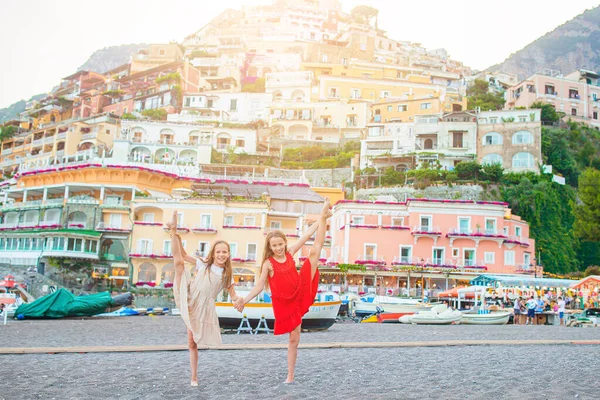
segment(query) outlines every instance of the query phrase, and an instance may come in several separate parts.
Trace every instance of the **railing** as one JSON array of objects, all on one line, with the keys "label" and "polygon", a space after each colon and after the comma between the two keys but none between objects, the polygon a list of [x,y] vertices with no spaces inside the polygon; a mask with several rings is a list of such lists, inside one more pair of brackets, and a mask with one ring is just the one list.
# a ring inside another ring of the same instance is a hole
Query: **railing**
[{"label": "railing", "polygon": [[95,205],[99,204],[99,201],[95,199],[78,199],[71,198],[67,199],[67,201],[68,204],[84,204]]},{"label": "railing", "polygon": [[39,140],[34,140],[32,143],[32,147],[39,146],[41,146],[43,144],[44,140],[42,139],[37,139]]},{"label": "railing", "polygon": [[449,236],[473,236],[477,237],[506,238],[505,234],[498,233],[498,231],[494,229],[488,229],[480,230],[482,229],[473,230],[469,228],[451,228],[448,233]]},{"label": "railing", "polygon": [[56,137],[57,141],[58,140],[66,138],[66,132],[61,132],[63,133],[58,133]]},{"label": "railing", "polygon": [[217,231],[216,227],[212,226],[213,225],[200,224],[196,224],[192,230],[197,233],[216,233]]},{"label": "railing", "polygon": [[413,265],[415,266],[420,265],[425,262],[420,260],[422,259],[417,257],[399,256],[395,256],[392,262],[392,265]]},{"label": "railing", "polygon": [[85,222],[81,222],[69,221],[67,225],[68,228],[71,229],[82,229],[80,230],[86,229],[87,225]]},{"label": "railing", "polygon": [[100,257],[104,260],[109,261],[125,261],[126,259],[127,258],[123,255],[108,254],[104,254]]},{"label": "railing", "polygon": [[125,223],[118,224],[114,224],[102,222],[101,222],[96,226],[96,230],[103,231],[120,231],[118,232],[131,231],[131,228],[132,230],[131,224]]},{"label": "railing", "polygon": [[126,200],[128,201],[121,201],[117,202],[113,201],[106,201],[102,204],[101,208],[113,208],[118,209],[129,208],[131,204],[131,201]]},{"label": "railing", "polygon": [[14,222],[16,223],[4,223],[0,224],[0,230],[8,230],[12,229],[17,228],[18,224],[18,223]]},{"label": "railing", "polygon": [[435,235],[440,235],[441,233],[439,226],[421,225],[419,226],[414,226],[412,232],[414,234],[419,234],[428,235],[426,234]]},{"label": "railing", "polygon": [[379,257],[375,255],[369,254],[358,254],[354,260],[355,265],[356,264],[363,265],[385,265],[386,263],[383,257]]},{"label": "railing", "polygon": [[6,149],[2,150],[1,154],[3,155],[7,155],[12,153],[13,151],[13,149],[11,148]]},{"label": "railing", "polygon": [[520,236],[509,235],[505,240],[505,242],[510,243],[526,246],[529,246],[529,241],[527,238]]},{"label": "railing", "polygon": [[482,260],[477,260],[468,258],[466,259],[458,259],[456,264],[458,267],[462,267],[466,268],[471,267],[484,267],[485,265],[484,261]]},{"label": "railing", "polygon": [[81,138],[82,141],[85,140],[97,139],[96,138],[97,135],[94,133],[87,133],[81,136]]}]

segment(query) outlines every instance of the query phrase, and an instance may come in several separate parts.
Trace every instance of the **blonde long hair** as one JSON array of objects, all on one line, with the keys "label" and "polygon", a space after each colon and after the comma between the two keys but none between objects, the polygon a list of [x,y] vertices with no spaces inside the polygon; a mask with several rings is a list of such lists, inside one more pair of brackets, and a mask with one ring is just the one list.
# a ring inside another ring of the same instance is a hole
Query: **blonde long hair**
[{"label": "blonde long hair", "polygon": [[[225,289],[230,288],[231,284],[233,273],[231,261],[231,257],[230,246],[226,241],[222,240],[217,240],[210,249],[206,262],[207,267],[205,271],[208,274],[211,267],[214,263],[215,259],[215,251],[216,247],[220,244],[225,244],[227,247],[229,253],[229,257],[227,259],[223,268],[224,270],[222,276],[222,287]],[[209,278],[210,280],[210,273]]]},{"label": "blonde long hair", "polygon": [[[283,232],[278,230],[275,230],[268,233],[266,237],[263,252],[262,261],[260,267],[259,276],[262,276],[265,261],[274,255],[274,254],[270,246],[270,240],[273,238],[280,238],[284,240],[285,244],[285,253],[287,254],[288,250],[287,245],[288,245],[286,236]],[[268,279],[265,283],[265,290],[269,290],[269,284]]]}]

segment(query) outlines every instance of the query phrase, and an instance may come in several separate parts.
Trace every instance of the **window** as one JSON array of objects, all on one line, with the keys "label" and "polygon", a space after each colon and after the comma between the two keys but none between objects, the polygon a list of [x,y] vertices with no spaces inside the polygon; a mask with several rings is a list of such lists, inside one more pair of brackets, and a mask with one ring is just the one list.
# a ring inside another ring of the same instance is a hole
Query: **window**
[{"label": "window", "polygon": [[[328,63],[329,61],[329,59],[328,54],[322,54],[322,62],[324,63]],[[311,33],[311,38],[314,38],[314,33]]]},{"label": "window", "polygon": [[502,156],[498,154],[489,154],[483,157],[481,162],[483,165],[500,164],[502,165],[503,161]]},{"label": "window", "polygon": [[503,143],[503,139],[501,135],[499,133],[495,132],[491,132],[487,134],[486,134],[483,139],[483,144],[484,146],[489,145],[502,145]]},{"label": "window", "polygon": [[392,107],[391,105],[387,107],[387,111],[390,112],[394,111],[393,110],[393,105]]},{"label": "window", "polygon": [[388,91],[382,91],[381,93],[381,97],[384,98],[386,98],[390,96],[390,92]]},{"label": "window", "polygon": [[364,216],[354,216],[352,219],[352,224],[357,225],[363,225],[364,223]]},{"label": "window", "polygon": [[120,229],[122,226],[122,215],[120,214],[110,214],[109,221],[109,225],[111,228],[115,228]]},{"label": "window", "polygon": [[375,244],[364,244],[364,260],[373,261],[377,259],[377,245]]},{"label": "window", "polygon": [[433,264],[436,265],[443,265],[444,263],[444,248],[434,248],[433,251]]},{"label": "window", "polygon": [[202,214],[201,217],[201,228],[206,229],[208,229],[212,227],[212,215],[210,214]]},{"label": "window", "polygon": [[426,232],[430,232],[432,227],[431,226],[431,217],[427,216],[422,216],[420,219],[420,224],[419,231]]},{"label": "window", "polygon": [[237,257],[237,243],[229,243],[230,249],[230,258],[234,258]]},{"label": "window", "polygon": [[571,115],[573,116],[577,116],[577,110],[576,108],[572,108],[571,111]]},{"label": "window", "polygon": [[398,217],[392,217],[391,221],[391,225],[394,226],[403,226],[404,222],[404,218]]},{"label": "window", "polygon": [[515,236],[520,237],[522,236],[522,228],[518,226],[515,226]]},{"label": "window", "polygon": [[205,258],[208,256],[210,247],[209,242],[199,242],[197,254],[199,256]]},{"label": "window", "polygon": [[463,148],[463,132],[452,132],[453,136],[453,147],[456,148]]},{"label": "window", "polygon": [[177,226],[179,227],[183,227],[184,225],[183,226],[184,217],[184,213],[177,213]]},{"label": "window", "polygon": [[599,112],[595,111],[594,110],[592,118],[597,120],[598,118],[598,113]]},{"label": "window", "polygon": [[515,265],[515,252],[513,251],[505,251],[504,254],[504,264],[507,265]]},{"label": "window", "polygon": [[138,250],[137,252],[141,254],[151,254],[153,249],[152,248],[152,240],[148,239],[140,239],[138,243]]},{"label": "window", "polygon": [[347,66],[348,64],[348,59],[346,58],[341,58],[341,61],[342,65]]},{"label": "window", "polygon": [[545,94],[554,95],[556,95],[556,93],[553,85],[545,85]]},{"label": "window", "polygon": [[330,88],[330,97],[334,97],[335,98],[339,97],[338,95],[337,88]]},{"label": "window", "polygon": [[213,108],[213,101],[215,100],[211,99],[207,99],[207,108]]},{"label": "window", "polygon": [[458,258],[459,256],[459,249],[457,248],[453,248],[452,251],[452,257],[454,258]]},{"label": "window", "polygon": [[431,103],[421,103],[420,105],[420,109],[422,110],[426,110],[431,109]]},{"label": "window", "polygon": [[528,131],[519,131],[514,134],[512,138],[512,144],[532,144],[533,142],[533,135]]},{"label": "window", "polygon": [[236,142],[236,147],[245,147],[245,140],[243,139],[237,139]]},{"label": "window", "polygon": [[237,99],[232,99],[231,98],[230,103],[229,111],[233,112],[237,111]]},{"label": "window", "polygon": [[497,233],[496,230],[496,219],[486,219],[485,222],[485,233],[488,234],[492,235]]},{"label": "window", "polygon": [[165,240],[163,244],[163,254],[171,256],[172,254],[171,240]]},{"label": "window", "polygon": [[519,123],[520,122],[527,122],[527,117],[525,116],[518,116]]},{"label": "window", "polygon": [[497,123],[498,122],[498,118],[496,117],[490,117],[490,123],[493,124]]},{"label": "window", "polygon": [[407,110],[407,105],[398,105],[398,112],[406,112]]},{"label": "window", "polygon": [[573,89],[569,89],[569,98],[574,99],[580,99],[580,97],[578,91],[579,90]]},{"label": "window", "polygon": [[154,214],[152,213],[144,213],[143,216],[143,222],[150,222],[150,223],[154,222]]},{"label": "window", "polygon": [[351,98],[356,99],[362,98],[361,97],[361,90],[359,89],[351,89]]},{"label": "window", "polygon": [[530,253],[524,253],[523,262],[523,264],[528,268],[531,263],[531,257]]},{"label": "window", "polygon": [[520,153],[518,153],[513,156],[512,163],[513,168],[532,168],[534,164],[534,158],[532,154],[524,152]]},{"label": "window", "polygon": [[281,228],[281,222],[279,221],[272,221],[271,220],[270,225],[271,230],[280,230]]},{"label": "window", "polygon": [[495,261],[495,253],[493,252],[485,252],[484,255],[484,262],[487,264],[493,264]]},{"label": "window", "polygon": [[464,266],[474,266],[476,265],[475,256],[475,250],[471,249],[463,249]]},{"label": "window", "polygon": [[508,227],[504,226],[506,227],[503,227],[503,235],[506,236],[508,235]]},{"label": "window", "polygon": [[400,262],[403,263],[411,263],[412,261],[412,249],[411,247],[407,247],[401,246],[400,249]]},{"label": "window", "polygon": [[163,56],[165,55],[165,51],[164,49],[160,49],[159,51],[159,55]]},{"label": "window", "polygon": [[256,218],[252,216],[249,217],[247,216],[245,217],[244,218],[244,226],[255,226],[256,222]]},{"label": "window", "polygon": [[459,233],[464,234],[469,234],[470,232],[470,218],[466,217],[464,218],[460,218],[458,219],[459,227]]},{"label": "window", "polygon": [[253,243],[248,243],[247,246],[246,258],[250,260],[256,260],[257,258],[257,245]]},{"label": "window", "polygon": [[186,97],[185,100],[184,105],[185,107],[189,107],[190,105],[190,97]]},{"label": "window", "polygon": [[232,216],[225,216],[224,221],[224,225],[226,226],[230,226],[234,225],[234,217]]}]

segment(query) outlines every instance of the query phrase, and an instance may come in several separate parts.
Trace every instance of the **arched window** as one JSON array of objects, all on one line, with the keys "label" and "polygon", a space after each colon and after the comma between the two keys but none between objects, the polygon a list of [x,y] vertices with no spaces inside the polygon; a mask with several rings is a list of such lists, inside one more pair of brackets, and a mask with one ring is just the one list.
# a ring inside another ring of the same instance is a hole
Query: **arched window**
[{"label": "arched window", "polygon": [[484,136],[483,139],[483,143],[482,143],[484,146],[489,145],[502,145],[503,143],[503,139],[501,135],[499,133],[495,132],[490,132]]},{"label": "arched window", "polygon": [[157,274],[157,270],[155,266],[153,264],[149,263],[144,263],[139,267],[138,276],[138,282],[155,282],[156,280]]},{"label": "arched window", "polygon": [[512,167],[515,168],[532,168],[534,165],[534,158],[532,154],[530,153],[525,152],[521,152],[514,155],[512,161]]},{"label": "arched window", "polygon": [[487,155],[483,157],[481,163],[484,165],[498,164],[502,164],[503,162],[502,156],[498,154],[493,153]]},{"label": "arched window", "polygon": [[512,144],[533,144],[533,135],[528,131],[518,131],[513,135],[512,140]]}]

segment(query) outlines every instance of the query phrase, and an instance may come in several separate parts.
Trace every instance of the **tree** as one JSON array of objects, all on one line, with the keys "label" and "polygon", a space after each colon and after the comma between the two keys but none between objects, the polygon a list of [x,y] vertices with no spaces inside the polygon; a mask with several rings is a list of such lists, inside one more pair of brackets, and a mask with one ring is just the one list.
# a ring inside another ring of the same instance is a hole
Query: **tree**
[{"label": "tree", "polygon": [[378,27],[378,10],[372,7],[364,5],[360,5],[353,8],[351,12],[352,17],[358,22],[364,23],[370,25],[372,18],[375,18],[375,22],[373,26],[377,29]]},{"label": "tree", "polygon": [[539,101],[531,103],[530,108],[535,109],[541,109],[541,122],[548,124],[553,124],[559,121],[560,117],[556,111],[553,105]]},{"label": "tree", "polygon": [[455,166],[455,171],[459,178],[463,180],[477,180],[481,175],[481,165],[475,161],[467,162],[463,161]]},{"label": "tree", "polygon": [[10,125],[6,126],[0,127],[0,141],[8,140],[9,139],[13,137],[16,132],[17,132],[18,128],[12,125]]},{"label": "tree", "polygon": [[596,242],[600,241],[600,171],[588,167],[579,178],[579,200],[576,205],[573,201],[575,216],[575,223],[574,227],[576,236],[585,240],[592,242]]},{"label": "tree", "polygon": [[594,265],[596,266],[591,266],[587,267],[584,273],[585,277],[595,275],[597,276],[600,275],[600,266]]},{"label": "tree", "polygon": [[482,168],[483,176],[487,179],[493,182],[499,182],[503,176],[504,172],[504,169],[500,163],[494,163],[492,164],[485,164]]},{"label": "tree", "polygon": [[468,103],[468,109],[475,109],[479,107],[482,111],[492,110],[499,110],[503,108],[505,101],[502,93],[493,93],[489,92],[489,83],[484,80],[475,80],[473,84],[467,89]]}]

